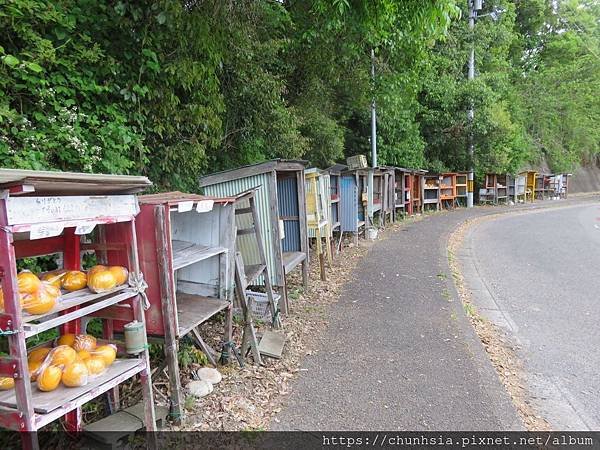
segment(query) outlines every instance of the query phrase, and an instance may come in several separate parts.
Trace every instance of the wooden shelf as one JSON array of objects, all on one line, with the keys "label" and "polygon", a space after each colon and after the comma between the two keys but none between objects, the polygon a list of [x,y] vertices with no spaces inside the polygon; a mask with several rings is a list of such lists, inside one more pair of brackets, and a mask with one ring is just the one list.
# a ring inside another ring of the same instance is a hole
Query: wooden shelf
[{"label": "wooden shelf", "polygon": [[176,292],[178,326],[178,336],[184,336],[194,328],[212,317],[219,312],[229,307],[230,302],[222,299],[211,297],[207,297],[179,292]]},{"label": "wooden shelf", "polygon": [[195,244],[190,242],[177,240],[172,240],[173,258],[173,269],[176,270],[220,254],[227,252],[227,249],[223,247],[209,247]]},{"label": "wooden shelf", "polygon": [[[140,372],[145,368],[146,362],[142,359],[116,359],[105,373],[90,380],[86,386],[71,388],[60,385],[56,390],[49,392],[43,392],[37,389],[37,383],[32,383],[32,400],[35,413],[35,421],[37,428],[44,426],[62,416],[66,413],[80,406]],[[16,411],[16,405],[15,390],[0,392],[0,405]]]},{"label": "wooden shelf", "polygon": [[[26,338],[33,336],[47,330],[116,304],[133,297],[137,295],[137,291],[129,286],[120,286],[109,291],[97,294],[92,292],[87,288],[63,295],[59,304],[48,313],[40,315],[30,315],[24,312],[22,316],[23,326]],[[83,306],[77,310],[61,315],[56,314],[63,311],[76,306]]]},{"label": "wooden shelf", "polygon": [[258,264],[256,265],[245,265],[244,270],[245,268],[246,280],[246,285],[250,285],[261,275],[264,270],[266,266],[262,264]]},{"label": "wooden shelf", "polygon": [[306,256],[303,252],[283,252],[282,258],[283,260],[284,273],[289,273],[300,263],[305,260]]}]

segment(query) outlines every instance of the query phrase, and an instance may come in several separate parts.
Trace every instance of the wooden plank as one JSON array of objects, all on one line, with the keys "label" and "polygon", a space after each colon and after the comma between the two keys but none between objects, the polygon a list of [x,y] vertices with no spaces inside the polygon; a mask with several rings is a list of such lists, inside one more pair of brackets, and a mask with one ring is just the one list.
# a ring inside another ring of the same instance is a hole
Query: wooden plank
[{"label": "wooden plank", "polygon": [[[275,273],[271,273],[271,267],[268,268],[269,274],[275,285],[282,285],[284,276],[282,257],[282,247],[279,223],[278,199],[277,188],[277,173],[273,170],[268,177],[268,196],[269,202],[271,238],[270,243],[273,247],[273,262]],[[259,245],[268,245],[263,240],[261,233],[263,224],[261,224],[258,213],[255,211],[253,215],[254,223],[255,228],[261,232],[256,234]],[[265,257],[268,252],[264,246]],[[256,208],[255,198],[254,201],[254,207]]]},{"label": "wooden plank", "polygon": [[271,331],[266,331],[263,336],[258,346],[258,349],[261,355],[268,356],[273,358],[280,359],[281,358],[286,338],[285,333],[281,332]]},{"label": "wooden plank", "polygon": [[220,172],[203,177],[199,179],[199,183],[200,187],[205,187],[229,181],[258,175],[272,171],[276,165],[276,161],[268,161],[263,163],[242,167],[227,171]]},{"label": "wooden plank", "polygon": [[295,267],[306,259],[306,255],[301,252],[283,252],[283,258],[284,270],[286,274],[291,272]]},{"label": "wooden plank", "polygon": [[[86,386],[68,388],[61,384],[55,391],[43,392],[37,389],[37,382],[32,382],[32,393],[31,397],[35,412],[39,414],[47,414],[60,408],[69,405],[69,411],[84,403],[79,401],[84,394],[94,394],[92,398],[101,394],[112,387],[111,381],[120,380],[115,384],[119,384],[122,381],[120,377],[124,374],[128,374],[128,378],[141,371],[144,365],[144,361],[140,359],[117,359],[107,368],[106,372],[90,380]],[[0,404],[7,407],[16,408],[15,394],[14,390],[0,392]]]},{"label": "wooden plank", "polygon": [[157,255],[161,301],[161,308],[165,341],[164,350],[170,376],[169,377],[171,400],[171,406],[177,423],[183,414],[183,408],[180,377],[177,355],[178,350],[177,335],[176,330],[175,297],[173,285],[173,273],[169,263],[168,242],[170,238],[170,233],[167,222],[169,214],[165,214],[166,205],[159,205],[154,208],[155,221],[156,227],[155,233],[157,245]]},{"label": "wooden plank", "polygon": [[188,333],[197,326],[228,307],[230,303],[225,300],[209,297],[205,297],[178,292],[176,295],[177,301],[177,313],[179,325],[178,336],[183,336]]},{"label": "wooden plank", "polygon": [[173,255],[173,269],[176,270],[198,262],[215,256],[223,253],[227,253],[228,249],[220,246],[212,247],[194,244],[189,242],[174,240],[172,241]]},{"label": "wooden plank", "polygon": [[[8,197],[7,202],[8,225],[30,224],[100,218],[120,216],[135,216],[140,210],[134,195],[113,195],[111,196],[80,196],[58,197]],[[32,211],[36,212],[32,216]]]}]

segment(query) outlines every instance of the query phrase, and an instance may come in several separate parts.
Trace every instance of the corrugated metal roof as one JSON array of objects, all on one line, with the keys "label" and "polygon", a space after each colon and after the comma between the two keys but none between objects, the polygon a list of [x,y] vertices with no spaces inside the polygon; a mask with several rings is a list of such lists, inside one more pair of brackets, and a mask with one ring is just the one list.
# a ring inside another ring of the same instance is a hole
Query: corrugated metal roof
[{"label": "corrugated metal roof", "polygon": [[53,171],[38,171],[0,168],[0,188],[8,188],[23,185],[34,186],[34,192],[21,193],[20,195],[83,195],[106,194],[128,194],[140,192],[153,185],[147,177],[139,176],[96,174]]},{"label": "corrugated metal roof", "polygon": [[199,183],[201,187],[209,186],[214,184],[250,176],[257,175],[275,170],[303,170],[308,163],[308,161],[302,160],[280,159],[276,159],[268,161],[244,166],[224,171],[218,172],[204,176],[199,179]]}]

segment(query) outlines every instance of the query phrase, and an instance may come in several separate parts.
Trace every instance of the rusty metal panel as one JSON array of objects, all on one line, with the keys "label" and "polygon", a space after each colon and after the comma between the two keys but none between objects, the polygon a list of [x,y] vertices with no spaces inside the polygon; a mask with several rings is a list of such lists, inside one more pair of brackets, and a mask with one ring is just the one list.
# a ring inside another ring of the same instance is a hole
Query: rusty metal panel
[{"label": "rusty metal panel", "polygon": [[[228,181],[203,187],[204,194],[219,197],[233,196],[252,188],[259,187],[254,198],[262,231],[262,238],[265,248],[265,254],[269,268],[272,284],[281,285],[277,281],[275,265],[277,248],[278,243],[273,242],[272,229],[275,218],[271,216],[270,207],[268,178],[274,175],[270,172]],[[245,265],[252,265],[261,263],[254,235],[242,235],[237,237],[237,250],[241,252]],[[238,229],[250,228],[252,221],[250,214],[236,215],[236,225]],[[248,201],[240,201],[236,208],[245,208],[249,206]],[[262,277],[257,282],[263,283]]]}]

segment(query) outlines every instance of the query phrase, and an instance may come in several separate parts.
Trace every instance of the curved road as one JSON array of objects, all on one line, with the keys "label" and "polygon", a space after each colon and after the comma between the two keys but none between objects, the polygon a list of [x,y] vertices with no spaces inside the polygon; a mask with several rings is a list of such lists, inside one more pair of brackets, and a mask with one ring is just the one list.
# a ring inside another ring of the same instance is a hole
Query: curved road
[{"label": "curved road", "polygon": [[531,396],[536,409],[556,430],[600,430],[600,204],[589,204],[505,216],[482,222],[467,233],[461,257],[465,278],[479,313],[503,328],[519,347],[518,354],[523,363]]}]

